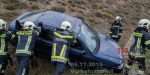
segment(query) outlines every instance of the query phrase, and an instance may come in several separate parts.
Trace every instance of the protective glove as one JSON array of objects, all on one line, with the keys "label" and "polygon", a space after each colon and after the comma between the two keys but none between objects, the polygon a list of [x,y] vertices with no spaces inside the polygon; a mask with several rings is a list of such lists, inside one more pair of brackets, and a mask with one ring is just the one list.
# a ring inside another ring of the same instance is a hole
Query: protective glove
[{"label": "protective glove", "polygon": [[37,30],[37,27],[33,27],[34,30]]},{"label": "protective glove", "polygon": [[76,32],[73,32],[73,35],[74,39],[73,43],[77,43],[76,36]]},{"label": "protective glove", "polygon": [[15,34],[17,34],[15,33],[19,31],[15,29],[14,31],[9,31],[10,33]]},{"label": "protective glove", "polygon": [[119,35],[118,38],[119,40],[121,37],[121,35]]},{"label": "protective glove", "polygon": [[38,27],[43,27],[43,23],[41,22],[39,22],[38,25]]}]

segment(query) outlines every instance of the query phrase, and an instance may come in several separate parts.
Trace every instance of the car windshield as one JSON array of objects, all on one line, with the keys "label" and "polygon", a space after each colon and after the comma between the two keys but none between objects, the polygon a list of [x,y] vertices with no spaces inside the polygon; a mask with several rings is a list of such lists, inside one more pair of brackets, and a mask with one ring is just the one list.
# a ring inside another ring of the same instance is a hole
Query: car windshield
[{"label": "car windshield", "polygon": [[35,13],[30,13],[26,15],[20,19],[20,23],[22,24],[27,21],[29,21],[34,22],[39,16],[43,14],[44,13],[38,12],[33,12]]},{"label": "car windshield", "polygon": [[95,32],[87,25],[84,23],[81,25],[81,31],[80,31],[78,36],[80,37],[82,41],[86,46],[87,48],[88,46],[88,49],[92,52],[95,50],[96,46],[97,45]]}]

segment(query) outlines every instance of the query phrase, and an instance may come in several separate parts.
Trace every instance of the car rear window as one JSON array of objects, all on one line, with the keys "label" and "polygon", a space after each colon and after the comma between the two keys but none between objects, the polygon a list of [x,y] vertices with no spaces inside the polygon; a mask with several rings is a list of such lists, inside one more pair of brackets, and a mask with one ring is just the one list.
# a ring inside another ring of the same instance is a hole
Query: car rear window
[{"label": "car rear window", "polygon": [[29,21],[34,22],[37,18],[43,14],[42,12],[32,12],[34,13],[30,13],[24,16],[20,19],[20,23],[22,24],[27,21]]},{"label": "car rear window", "polygon": [[66,16],[64,20],[65,21],[66,21],[70,22],[73,28],[74,28],[77,22],[77,18],[70,16]]}]

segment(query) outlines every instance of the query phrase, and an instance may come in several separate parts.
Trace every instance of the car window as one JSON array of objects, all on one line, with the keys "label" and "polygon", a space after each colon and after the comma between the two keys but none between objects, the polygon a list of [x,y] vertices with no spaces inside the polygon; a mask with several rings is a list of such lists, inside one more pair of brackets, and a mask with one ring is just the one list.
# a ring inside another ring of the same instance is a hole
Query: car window
[{"label": "car window", "polygon": [[22,24],[27,21],[29,21],[33,22],[44,13],[40,12],[32,12],[34,13],[30,13],[24,16],[19,20],[21,24]]},{"label": "car window", "polygon": [[54,29],[47,27],[43,27],[43,29],[40,36],[41,37],[46,40],[53,41],[53,35]]},{"label": "car window", "polygon": [[64,21],[69,21],[67,22],[71,23],[73,29],[75,27],[77,20],[75,17],[70,16],[66,16],[64,19]]},{"label": "car window", "polygon": [[70,47],[80,50],[84,50],[83,46],[81,44],[77,38],[76,41],[77,39],[77,43],[72,43]]},{"label": "car window", "polygon": [[81,30],[78,35],[81,40],[88,49],[92,52],[95,50],[97,43],[96,39],[96,35],[95,35],[93,30],[86,24],[83,22],[81,26]]}]

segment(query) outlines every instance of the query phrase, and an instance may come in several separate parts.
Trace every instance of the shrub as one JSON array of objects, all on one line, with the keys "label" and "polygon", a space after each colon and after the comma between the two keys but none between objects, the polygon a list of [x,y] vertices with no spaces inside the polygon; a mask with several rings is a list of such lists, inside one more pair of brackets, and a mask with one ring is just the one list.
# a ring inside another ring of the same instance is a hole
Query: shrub
[{"label": "shrub", "polygon": [[50,8],[52,9],[51,10],[58,12],[65,12],[66,8],[65,10],[65,7],[61,6],[54,6]]},{"label": "shrub", "polygon": [[4,7],[8,10],[12,10],[17,9],[16,5],[12,4],[8,5],[7,5]]},{"label": "shrub", "polygon": [[86,4],[86,0],[74,0],[75,4],[79,5],[84,4]]},{"label": "shrub", "polygon": [[103,14],[100,12],[95,12],[95,16],[98,17],[102,17]]},{"label": "shrub", "polygon": [[6,4],[15,3],[19,3],[21,1],[17,0],[2,0],[0,1]]},{"label": "shrub", "polygon": [[74,7],[73,9],[71,6],[70,10],[71,12],[75,12],[76,11]]},{"label": "shrub", "polygon": [[31,6],[31,9],[35,10],[40,9],[38,5],[35,5]]},{"label": "shrub", "polygon": [[114,10],[109,8],[110,9],[105,10],[106,12],[110,14],[114,14]]},{"label": "shrub", "polygon": [[92,8],[95,9],[99,9],[99,4],[92,4]]},{"label": "shrub", "polygon": [[108,12],[103,12],[103,16],[105,19],[105,17],[109,19],[113,19],[113,18],[112,14],[106,13]]},{"label": "shrub", "polygon": [[0,14],[1,18],[2,18],[7,21],[13,20],[11,19],[15,17],[18,16],[18,13],[14,12],[10,12],[6,11],[4,13]]},{"label": "shrub", "polygon": [[77,14],[77,16],[74,16],[82,20],[84,20],[84,16]]},{"label": "shrub", "polygon": [[27,9],[29,6],[25,3],[19,3],[21,4],[17,7],[20,9]]}]

